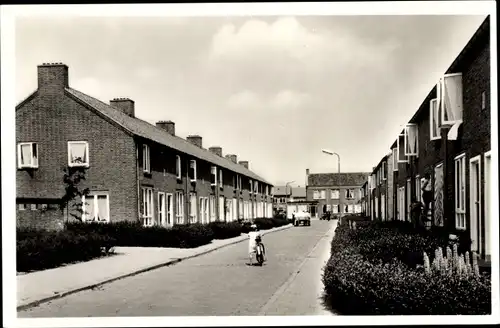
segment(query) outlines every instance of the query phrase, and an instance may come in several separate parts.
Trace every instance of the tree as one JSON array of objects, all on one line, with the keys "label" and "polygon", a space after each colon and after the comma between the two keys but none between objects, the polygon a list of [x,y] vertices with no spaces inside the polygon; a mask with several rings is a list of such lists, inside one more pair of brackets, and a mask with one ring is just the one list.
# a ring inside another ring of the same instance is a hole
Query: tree
[{"label": "tree", "polygon": [[64,211],[64,209],[68,208],[68,213],[73,217],[78,220],[82,222],[82,215],[84,214],[83,207],[83,202],[76,202],[71,205],[72,212],[70,214],[69,203],[79,198],[80,199],[89,194],[90,190],[87,188],[81,189],[79,186],[81,181],[85,180],[86,168],[80,167],[69,167],[63,169],[64,172],[63,181],[65,185],[65,193],[62,198],[60,205],[61,211]]}]

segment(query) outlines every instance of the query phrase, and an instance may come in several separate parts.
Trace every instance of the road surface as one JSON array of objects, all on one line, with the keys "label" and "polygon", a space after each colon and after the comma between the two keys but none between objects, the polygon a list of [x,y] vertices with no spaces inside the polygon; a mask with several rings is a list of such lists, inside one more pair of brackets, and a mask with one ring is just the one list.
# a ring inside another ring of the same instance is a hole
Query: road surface
[{"label": "road surface", "polygon": [[331,240],[336,222],[313,220],[310,227],[300,226],[265,235],[263,239],[268,255],[268,261],[261,267],[247,265],[247,241],[229,246],[199,257],[183,261],[173,266],[165,267],[103,285],[97,289],[84,291],[61,298],[18,313],[18,318],[39,317],[102,317],[125,316],[196,316],[267,315],[332,315],[323,309],[320,298],[323,286],[321,282],[322,267],[328,258]]}]

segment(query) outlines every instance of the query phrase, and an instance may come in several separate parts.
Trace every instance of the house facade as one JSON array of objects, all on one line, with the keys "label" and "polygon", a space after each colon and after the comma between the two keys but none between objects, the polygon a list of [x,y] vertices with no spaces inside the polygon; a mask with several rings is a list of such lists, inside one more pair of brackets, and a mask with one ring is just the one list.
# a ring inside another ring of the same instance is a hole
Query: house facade
[{"label": "house facade", "polygon": [[371,203],[370,207],[372,211],[372,218],[378,220],[384,221],[388,220],[389,215],[388,210],[388,198],[389,193],[388,186],[388,156],[384,156],[377,165],[373,169],[370,180],[371,184],[369,190]]},{"label": "house facade", "polygon": [[490,24],[488,16],[462,51],[430,92],[412,118],[397,137],[391,148],[391,161],[392,169],[388,170],[389,182],[393,189],[389,194],[392,199],[392,209],[395,219],[409,221],[410,217],[410,206],[413,201],[422,201],[422,185],[425,175],[429,174],[432,187],[433,200],[430,205],[426,223],[429,228],[443,229],[460,238],[470,239],[471,250],[480,254],[483,259],[489,260],[491,253],[490,225],[491,219],[491,147]]},{"label": "house facade", "polygon": [[[127,98],[117,98],[105,103],[70,87],[68,69],[63,63],[38,65],[38,88],[16,107],[16,133],[17,155],[16,187],[17,221],[19,226],[60,227],[64,221],[70,219],[74,204],[83,204],[81,216],[84,221],[114,222],[119,221],[141,221],[145,226],[158,225],[169,227],[175,224],[202,223],[272,216],[271,184],[250,170],[248,161],[237,161],[237,156],[232,154],[222,157],[222,147],[203,148],[201,136],[193,135],[183,139],[175,135],[175,122],[161,121],[153,125],[135,117],[135,102]],[[67,204],[64,211],[58,209],[66,189],[63,179],[65,172],[72,176],[85,175],[79,184],[80,189],[89,188],[89,193],[71,204]]]},{"label": "house facade", "polygon": [[340,215],[348,213],[361,213],[362,187],[370,173],[358,172],[351,173],[312,173],[308,174],[308,183],[306,188],[307,200],[317,202],[315,211],[321,218],[325,213],[329,212],[334,215]]}]

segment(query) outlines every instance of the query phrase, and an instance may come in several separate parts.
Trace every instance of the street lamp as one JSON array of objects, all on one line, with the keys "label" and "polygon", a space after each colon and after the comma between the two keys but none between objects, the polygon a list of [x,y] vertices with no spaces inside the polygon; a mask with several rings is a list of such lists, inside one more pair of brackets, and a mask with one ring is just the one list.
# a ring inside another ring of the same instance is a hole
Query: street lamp
[{"label": "street lamp", "polygon": [[[331,151],[326,149],[322,149],[322,152],[328,155],[336,155],[338,159],[338,174],[340,175],[340,156],[338,153],[334,152]],[[340,216],[342,219],[343,209],[341,205],[342,205],[340,199],[340,195],[339,197],[339,206]],[[340,180],[340,176],[339,177]],[[340,192],[340,189],[339,190]]]},{"label": "street lamp", "polygon": [[285,210],[286,216],[288,219],[288,197],[289,199],[288,190],[288,185],[289,185],[295,182],[295,180],[293,181],[287,182],[285,186],[286,197],[285,202]]}]

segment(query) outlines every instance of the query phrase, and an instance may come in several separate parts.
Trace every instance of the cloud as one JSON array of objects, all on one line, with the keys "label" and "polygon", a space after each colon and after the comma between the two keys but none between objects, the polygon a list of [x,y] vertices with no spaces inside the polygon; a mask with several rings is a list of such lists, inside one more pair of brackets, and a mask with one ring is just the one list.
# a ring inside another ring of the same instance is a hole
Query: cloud
[{"label": "cloud", "polygon": [[230,96],[227,102],[228,107],[232,109],[245,110],[276,111],[288,111],[302,108],[313,100],[311,96],[305,93],[289,90],[283,90],[269,97],[264,96],[248,90],[244,90]]}]

